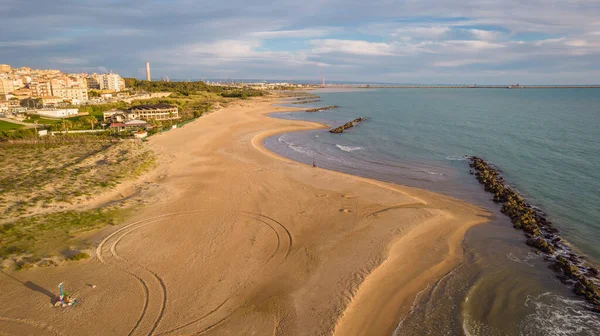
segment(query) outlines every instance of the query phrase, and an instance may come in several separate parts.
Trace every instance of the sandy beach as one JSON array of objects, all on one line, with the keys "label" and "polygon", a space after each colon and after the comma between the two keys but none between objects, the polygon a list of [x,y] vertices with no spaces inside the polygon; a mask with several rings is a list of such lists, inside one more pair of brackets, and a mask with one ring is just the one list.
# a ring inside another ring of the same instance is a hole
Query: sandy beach
[{"label": "sandy beach", "polygon": [[[132,211],[133,215],[122,225],[95,234],[98,246],[93,259],[47,268],[36,268],[20,272],[4,271],[0,276],[0,334],[28,335],[391,335],[409,310],[417,294],[458,265],[462,258],[461,241],[469,228],[486,220],[486,213],[475,206],[432,192],[362,178],[300,164],[276,155],[262,146],[262,139],[280,133],[325,127],[316,123],[269,118],[266,114],[292,109],[273,106],[273,99],[255,99],[241,101],[202,117],[184,127],[151,138],[146,144],[158,153],[159,166],[133,185],[152,185],[135,196],[153,200]],[[51,303],[60,282],[80,301],[75,308],[52,308]]]}]

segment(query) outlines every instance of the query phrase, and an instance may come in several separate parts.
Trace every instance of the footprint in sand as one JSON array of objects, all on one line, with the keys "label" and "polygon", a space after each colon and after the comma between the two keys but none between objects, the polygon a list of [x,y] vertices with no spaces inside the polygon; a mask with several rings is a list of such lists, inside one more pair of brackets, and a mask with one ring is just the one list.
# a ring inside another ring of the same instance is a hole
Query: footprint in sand
[{"label": "footprint in sand", "polygon": [[356,196],[347,194],[342,194],[341,197],[345,199],[351,199],[356,198]]},{"label": "footprint in sand", "polygon": [[318,194],[316,195],[314,196],[316,197],[320,197],[318,198],[327,197],[329,196],[326,194]]},{"label": "footprint in sand", "polygon": [[344,208],[338,210],[341,212],[348,213],[352,212],[352,210]]}]

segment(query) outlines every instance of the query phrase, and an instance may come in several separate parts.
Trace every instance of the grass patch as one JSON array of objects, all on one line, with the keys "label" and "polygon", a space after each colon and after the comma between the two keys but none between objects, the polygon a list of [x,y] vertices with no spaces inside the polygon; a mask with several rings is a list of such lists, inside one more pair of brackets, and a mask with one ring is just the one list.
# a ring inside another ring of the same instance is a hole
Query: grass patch
[{"label": "grass patch", "polygon": [[35,124],[37,120],[37,124],[44,125],[53,125],[61,123],[61,119],[54,119],[44,118],[38,115],[29,115],[28,119],[23,120],[25,121],[23,122]]},{"label": "grass patch", "polygon": [[77,261],[89,258],[90,257],[89,254],[88,254],[84,252],[80,252],[68,258],[68,260],[75,261]]},{"label": "grass patch", "polygon": [[[6,259],[11,256],[27,254],[35,258],[58,255],[58,251],[65,250],[75,247],[79,249],[86,247],[86,242],[78,238],[78,234],[110,225],[116,224],[122,217],[121,211],[114,209],[95,209],[87,211],[66,211],[18,219],[0,226],[0,258]],[[78,253],[69,259],[76,260],[86,258],[85,253]]]},{"label": "grass patch", "polygon": [[0,131],[6,131],[15,130],[25,127],[22,125],[13,123],[2,120],[0,120]]},{"label": "grass patch", "polygon": [[99,192],[115,186],[126,178],[134,178],[151,169],[155,164],[154,154],[138,142],[113,142],[101,141],[99,142],[27,144],[0,144],[0,225],[7,220],[34,214],[40,208],[59,211],[64,204],[76,204]]}]

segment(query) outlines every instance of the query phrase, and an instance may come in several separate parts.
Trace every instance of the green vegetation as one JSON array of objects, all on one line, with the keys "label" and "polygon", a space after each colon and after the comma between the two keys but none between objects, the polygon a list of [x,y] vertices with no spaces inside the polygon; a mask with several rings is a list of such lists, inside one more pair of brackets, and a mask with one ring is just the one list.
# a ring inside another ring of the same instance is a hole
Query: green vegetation
[{"label": "green vegetation", "polygon": [[6,131],[0,130],[0,144],[5,141],[11,139],[26,139],[35,138],[37,135],[34,129],[30,129],[22,128],[23,129],[13,130],[8,130]]},{"label": "green vegetation", "polygon": [[225,97],[245,98],[255,96],[260,96],[264,95],[264,91],[250,88],[233,88],[225,86],[216,86],[208,85],[201,81],[189,82],[174,82],[154,81],[150,82],[133,78],[124,78],[127,87],[135,91],[156,92],[171,92],[176,93],[182,96],[188,96],[196,94],[200,92],[210,92]]},{"label": "green vegetation", "polygon": [[[7,223],[0,226],[0,259],[6,259],[12,256],[27,256],[26,263],[35,263],[44,258],[55,256],[61,251],[71,251],[88,247],[87,243],[79,237],[81,233],[116,223],[123,218],[122,211],[115,209],[95,209],[86,211],[65,211],[22,218]],[[68,259],[73,260],[80,260],[90,256],[86,253],[78,253]],[[17,268],[25,268],[25,263],[17,263]]]},{"label": "green vegetation", "polygon": [[76,142],[67,142],[70,137],[63,137],[65,141],[61,143],[19,144],[0,144],[0,224],[3,218],[28,215],[36,211],[39,207],[59,209],[61,205],[74,203],[106,188],[116,186],[124,178],[138,175],[154,166],[154,158],[151,152],[138,143],[124,142],[98,141],[98,137],[75,137]]},{"label": "green vegetation", "polygon": [[33,115],[33,114],[28,116],[28,118],[24,120],[24,122],[42,125],[51,125],[60,123],[61,121],[60,119],[56,119],[44,118],[38,115]]},{"label": "green vegetation", "polygon": [[[38,264],[59,255],[59,251],[70,250],[76,251],[86,246],[80,234],[103,226],[116,224],[122,215],[122,211],[115,208],[96,209],[85,211],[75,211],[78,205],[90,199],[95,195],[116,186],[126,179],[136,177],[155,166],[155,156],[141,143],[129,141],[116,141],[110,138],[98,136],[55,136],[36,143],[20,144],[0,143],[0,260],[7,259],[13,260],[17,268],[24,268],[31,264]],[[79,255],[79,259],[85,256]]]},{"label": "green vegetation", "polygon": [[17,130],[22,128],[25,126],[17,124],[1,120],[0,121],[0,131],[4,131]]},{"label": "green vegetation", "polygon": [[75,261],[77,261],[89,258],[90,257],[89,254],[88,254],[84,252],[80,252],[68,258],[68,260]]},{"label": "green vegetation", "polygon": [[113,103],[109,103],[94,105],[86,105],[79,108],[79,113],[86,112],[91,115],[101,119],[103,112],[105,112],[113,109],[124,110],[130,107],[130,104],[123,102],[117,102]]}]

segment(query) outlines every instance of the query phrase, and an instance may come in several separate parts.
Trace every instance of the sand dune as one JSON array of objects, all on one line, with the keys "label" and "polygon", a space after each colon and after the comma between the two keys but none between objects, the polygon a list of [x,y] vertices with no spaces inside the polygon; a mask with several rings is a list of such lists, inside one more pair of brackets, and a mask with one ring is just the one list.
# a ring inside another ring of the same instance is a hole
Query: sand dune
[{"label": "sand dune", "polygon": [[[160,165],[152,175],[144,177],[158,186],[151,189],[158,202],[135,210],[132,218],[99,240],[96,256],[91,260],[50,268],[0,274],[0,296],[5,304],[0,307],[0,333],[20,335],[166,335],[189,334],[226,335],[390,335],[411,305],[417,293],[457,265],[462,257],[460,242],[469,227],[485,220],[485,213],[473,206],[438,194],[333,172],[293,162],[268,151],[261,144],[265,137],[285,131],[304,130],[323,126],[313,123],[269,118],[265,115],[276,110],[268,100],[253,100],[220,110],[182,128],[152,138],[148,144],[160,154]],[[51,292],[61,281],[81,302],[76,308],[50,308]]]}]

